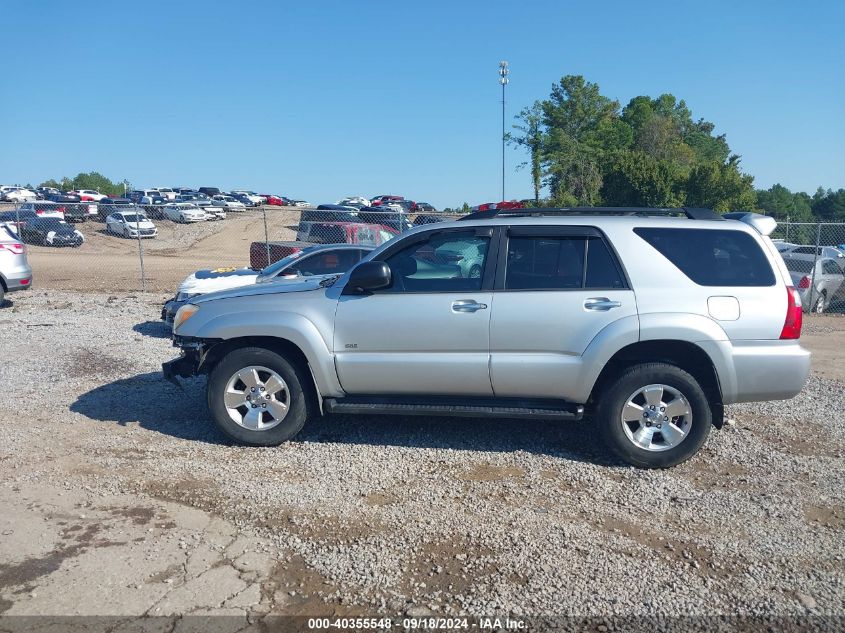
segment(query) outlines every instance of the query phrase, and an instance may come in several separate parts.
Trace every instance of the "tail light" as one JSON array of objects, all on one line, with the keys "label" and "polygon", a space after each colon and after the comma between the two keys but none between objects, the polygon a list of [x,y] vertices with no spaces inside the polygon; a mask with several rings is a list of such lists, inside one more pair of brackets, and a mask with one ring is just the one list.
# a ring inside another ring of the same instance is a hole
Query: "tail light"
[{"label": "tail light", "polygon": [[794,339],[799,339],[801,332],[803,316],[801,297],[797,290],[791,286],[786,287],[787,295],[787,311],[785,320],[780,337],[781,340]]},{"label": "tail light", "polygon": [[810,277],[806,276],[803,276],[799,282],[798,287],[802,289],[806,289],[810,287],[811,281]]},{"label": "tail light", "polygon": [[0,245],[0,251],[7,250],[14,254],[18,255],[24,253],[24,246],[20,243],[4,243]]}]

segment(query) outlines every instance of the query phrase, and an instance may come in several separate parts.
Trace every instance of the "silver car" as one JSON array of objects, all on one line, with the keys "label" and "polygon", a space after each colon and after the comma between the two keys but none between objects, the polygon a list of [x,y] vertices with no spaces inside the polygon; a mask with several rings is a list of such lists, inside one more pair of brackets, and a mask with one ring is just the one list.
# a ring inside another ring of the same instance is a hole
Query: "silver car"
[{"label": "silver car", "polygon": [[[712,426],[722,427],[724,404],[792,398],[802,389],[810,369],[810,353],[799,345],[802,319],[801,297],[769,236],[777,225],[773,218],[751,214],[719,215],[703,209],[608,209],[495,210],[470,214],[460,221],[421,226],[379,247],[342,277],[250,286],[206,295],[181,306],[174,319],[174,341],[183,355],[163,365],[165,378],[207,374],[207,401],[214,421],[227,436],[247,445],[276,445],[295,436],[309,419],[322,413],[474,416],[539,419],[574,422],[593,429],[619,458],[640,468],[668,467],[688,459],[702,447]],[[472,252],[472,266],[462,262]]]},{"label": "silver car", "polygon": [[27,259],[26,248],[13,229],[0,223],[0,306],[4,305],[5,293],[29,289],[32,285],[32,269]]},{"label": "silver car", "polygon": [[789,259],[785,260],[792,279],[792,284],[799,292],[804,309],[808,312],[823,313],[832,305],[841,302],[845,297],[845,272],[839,262],[845,260],[826,258],[819,258],[815,263],[811,260],[799,259]]}]

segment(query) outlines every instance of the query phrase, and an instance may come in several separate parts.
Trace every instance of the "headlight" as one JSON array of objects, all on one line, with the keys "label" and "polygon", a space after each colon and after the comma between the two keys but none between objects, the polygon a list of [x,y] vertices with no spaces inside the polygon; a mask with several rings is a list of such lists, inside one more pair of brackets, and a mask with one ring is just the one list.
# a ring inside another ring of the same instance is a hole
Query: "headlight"
[{"label": "headlight", "polygon": [[199,306],[192,304],[187,304],[179,308],[174,318],[173,325],[173,331],[175,332],[179,327],[190,319],[199,310]]}]

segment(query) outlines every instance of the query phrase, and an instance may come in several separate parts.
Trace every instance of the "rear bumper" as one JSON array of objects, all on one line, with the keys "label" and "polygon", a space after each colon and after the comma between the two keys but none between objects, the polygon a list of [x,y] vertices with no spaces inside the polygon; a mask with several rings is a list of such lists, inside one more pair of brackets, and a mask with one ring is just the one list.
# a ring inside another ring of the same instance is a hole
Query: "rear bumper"
[{"label": "rear bumper", "polygon": [[785,340],[718,341],[698,342],[712,358],[718,375],[724,404],[746,402],[791,399],[803,389],[809,374],[811,363],[811,353],[800,346],[799,341]]},{"label": "rear bumper", "polygon": [[31,266],[27,265],[17,267],[7,271],[3,271],[3,280],[8,292],[26,290],[32,286],[33,276]]}]

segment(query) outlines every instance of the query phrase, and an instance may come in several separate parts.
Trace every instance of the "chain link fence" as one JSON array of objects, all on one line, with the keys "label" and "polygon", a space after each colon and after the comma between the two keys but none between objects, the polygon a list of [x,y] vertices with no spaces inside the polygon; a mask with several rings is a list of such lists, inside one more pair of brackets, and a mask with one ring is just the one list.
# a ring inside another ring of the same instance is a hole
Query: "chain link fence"
[{"label": "chain link fence", "polygon": [[[456,220],[460,215],[431,212],[419,213],[401,206],[352,208],[335,205],[303,208],[299,207],[225,205],[225,200],[202,205],[169,202],[153,205],[118,206],[108,200],[97,203],[38,203],[0,204],[0,222],[21,239],[33,270],[35,289],[114,293],[147,293],[157,302],[254,282],[259,271],[274,266],[280,273],[327,274],[345,271],[369,251],[422,224]],[[845,312],[845,223],[799,223],[782,221],[772,235],[809,310]]]},{"label": "chain link fence", "polygon": [[796,223],[787,221],[780,223],[772,236],[783,258],[792,277],[793,284],[802,296],[802,302],[808,311],[845,313],[845,223]]},{"label": "chain link fence", "polygon": [[[33,270],[33,287],[37,290],[66,290],[115,294],[145,293],[154,301],[211,291],[254,281],[258,272],[283,259],[298,256],[310,265],[296,270],[308,274],[327,274],[344,271],[369,251],[420,224],[453,220],[460,216],[435,212],[419,213],[390,208],[364,207],[359,209],[329,205],[314,208],[212,204],[164,202],[156,205],[115,205],[112,201],[74,203],[40,202],[0,203],[0,223],[8,235],[18,236]],[[304,259],[315,248],[339,245],[338,249],[324,248],[322,258]]]}]

